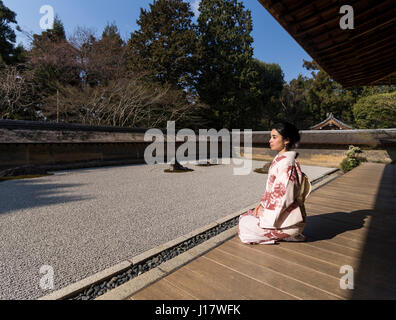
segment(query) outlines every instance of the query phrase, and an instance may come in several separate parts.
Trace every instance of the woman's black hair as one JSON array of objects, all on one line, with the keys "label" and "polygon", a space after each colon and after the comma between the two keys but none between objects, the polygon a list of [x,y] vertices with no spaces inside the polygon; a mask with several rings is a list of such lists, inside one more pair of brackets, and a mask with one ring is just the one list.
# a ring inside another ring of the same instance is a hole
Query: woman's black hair
[{"label": "woman's black hair", "polygon": [[289,139],[290,143],[287,146],[287,150],[289,150],[296,147],[296,145],[300,140],[300,135],[298,129],[292,124],[288,122],[283,121],[278,123],[277,123],[272,126],[271,129],[276,129],[283,138],[284,139]]}]

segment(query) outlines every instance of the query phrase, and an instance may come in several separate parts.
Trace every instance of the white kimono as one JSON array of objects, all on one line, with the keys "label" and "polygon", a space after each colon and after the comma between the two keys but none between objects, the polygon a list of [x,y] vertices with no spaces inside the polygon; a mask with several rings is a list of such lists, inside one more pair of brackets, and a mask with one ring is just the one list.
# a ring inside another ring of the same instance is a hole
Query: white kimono
[{"label": "white kimono", "polygon": [[287,237],[298,235],[303,231],[305,224],[305,209],[299,205],[297,199],[300,189],[302,181],[302,174],[300,166],[296,159],[296,151],[289,151],[277,155],[272,162],[268,174],[265,193],[261,199],[260,203],[253,211],[252,209],[240,216],[239,221],[239,229],[238,234],[242,242],[251,244],[256,243],[270,244]]}]

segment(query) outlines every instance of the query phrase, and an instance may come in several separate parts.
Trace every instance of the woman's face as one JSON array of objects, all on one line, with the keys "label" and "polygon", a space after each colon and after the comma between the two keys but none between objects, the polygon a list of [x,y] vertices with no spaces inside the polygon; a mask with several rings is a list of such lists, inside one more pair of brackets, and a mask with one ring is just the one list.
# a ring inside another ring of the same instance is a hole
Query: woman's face
[{"label": "woman's face", "polygon": [[271,137],[270,142],[269,140],[271,150],[278,151],[278,152],[283,151],[283,152],[286,151],[286,145],[289,141],[289,139],[283,139],[283,138],[279,132],[275,129],[274,128],[271,132]]}]

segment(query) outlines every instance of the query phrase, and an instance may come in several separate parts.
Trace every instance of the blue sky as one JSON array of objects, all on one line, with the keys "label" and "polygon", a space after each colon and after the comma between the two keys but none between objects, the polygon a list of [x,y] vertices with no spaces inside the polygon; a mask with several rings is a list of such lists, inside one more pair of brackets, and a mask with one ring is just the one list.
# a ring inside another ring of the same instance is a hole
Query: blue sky
[{"label": "blue sky", "polygon": [[[99,36],[107,23],[115,22],[118,27],[123,38],[128,39],[131,32],[137,29],[136,21],[139,17],[141,8],[148,9],[153,0],[3,0],[4,4],[17,14],[16,18],[19,25],[25,31],[41,34],[40,21],[43,16],[40,12],[40,8],[45,5],[52,6],[63,22],[67,35],[71,35],[77,26],[93,28]],[[257,0],[242,0],[245,8],[251,10],[253,23],[254,57],[266,63],[279,63],[285,75],[285,80],[289,81],[301,74],[309,76],[310,72],[302,68],[303,60],[311,60],[311,58],[298,44],[276,21]],[[17,31],[17,42],[27,43],[26,37]],[[197,8],[199,0],[185,0],[191,3],[193,9]]]}]

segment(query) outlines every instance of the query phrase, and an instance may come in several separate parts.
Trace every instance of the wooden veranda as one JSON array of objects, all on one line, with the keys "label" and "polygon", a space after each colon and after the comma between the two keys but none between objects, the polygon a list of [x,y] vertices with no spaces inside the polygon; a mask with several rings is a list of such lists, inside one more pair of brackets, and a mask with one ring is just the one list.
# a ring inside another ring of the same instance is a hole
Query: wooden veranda
[{"label": "wooden veranda", "polygon": [[[322,299],[326,300],[341,299],[396,299],[396,275],[393,270],[396,259],[396,239],[394,235],[396,224],[396,165],[366,163],[316,190],[308,199],[306,205],[308,215],[306,228],[304,232],[308,238],[306,243],[290,243],[282,242],[276,245],[243,245],[236,236],[151,285],[132,295],[129,299],[171,300],[216,299],[228,300],[259,299]],[[341,278],[350,274],[353,270],[353,284]],[[351,286],[343,289],[342,284]]]}]

